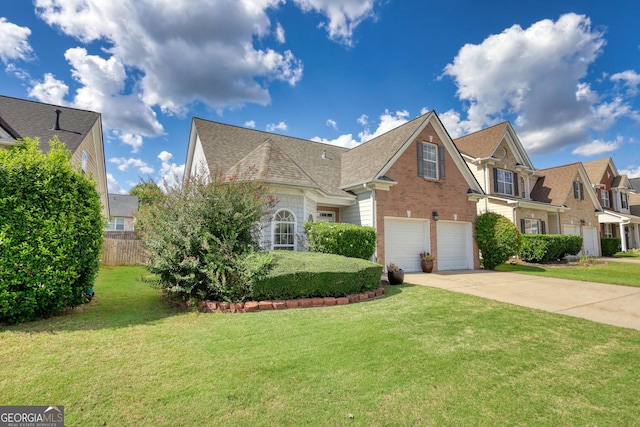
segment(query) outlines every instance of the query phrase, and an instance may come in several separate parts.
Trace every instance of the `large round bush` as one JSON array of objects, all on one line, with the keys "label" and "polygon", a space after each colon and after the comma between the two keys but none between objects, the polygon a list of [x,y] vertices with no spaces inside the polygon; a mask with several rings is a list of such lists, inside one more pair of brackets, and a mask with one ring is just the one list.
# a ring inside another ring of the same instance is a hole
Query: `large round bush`
[{"label": "large round bush", "polygon": [[505,217],[496,213],[488,212],[478,216],[476,223],[476,241],[481,252],[481,263],[485,269],[493,270],[497,266],[503,263],[519,252],[522,240],[521,234],[515,225]]},{"label": "large round bush", "polygon": [[92,288],[99,266],[99,259],[105,220],[101,215],[100,199],[94,182],[86,175],[72,167],[69,162],[71,154],[58,139],[51,142],[51,150],[45,155],[39,149],[37,140],[26,139],[23,144],[8,150],[0,150],[0,321],[15,323],[55,315],[65,308],[75,306],[86,302],[86,290]]}]

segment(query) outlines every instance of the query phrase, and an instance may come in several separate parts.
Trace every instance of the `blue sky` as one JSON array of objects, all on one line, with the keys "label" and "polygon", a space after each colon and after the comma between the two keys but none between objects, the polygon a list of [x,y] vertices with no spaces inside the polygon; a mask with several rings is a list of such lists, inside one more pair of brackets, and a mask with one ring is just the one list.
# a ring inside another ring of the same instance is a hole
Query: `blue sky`
[{"label": "blue sky", "polygon": [[640,177],[640,10],[635,0],[597,1],[513,1],[303,0],[37,0],[6,2],[0,14],[0,94],[102,112],[107,173],[111,192],[125,192],[141,178],[170,181],[182,172],[192,116],[350,147],[357,145],[433,108],[454,138],[510,119],[537,169],[611,156],[620,172]]}]

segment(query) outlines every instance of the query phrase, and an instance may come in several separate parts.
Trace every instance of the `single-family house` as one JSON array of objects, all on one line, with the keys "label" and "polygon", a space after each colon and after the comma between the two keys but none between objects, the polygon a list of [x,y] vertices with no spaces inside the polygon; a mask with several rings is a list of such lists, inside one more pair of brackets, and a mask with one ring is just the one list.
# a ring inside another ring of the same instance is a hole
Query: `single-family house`
[{"label": "single-family house", "polygon": [[132,195],[116,194],[108,193],[110,215],[108,224],[105,230],[110,231],[135,231],[135,218],[137,214],[139,205],[138,196]]},{"label": "single-family house", "polygon": [[640,177],[639,177],[629,179],[629,181],[633,190],[633,193],[630,193],[629,201],[630,209],[631,214],[635,216],[640,216]]},{"label": "single-family house", "polygon": [[599,159],[583,163],[591,182],[595,189],[603,208],[603,212],[599,214],[600,232],[602,237],[610,237],[621,238],[621,250],[626,251],[631,248],[640,248],[640,217],[632,214],[630,207],[630,197],[635,192],[626,174],[619,174],[615,165],[610,157]]},{"label": "single-family house", "polygon": [[376,259],[381,264],[395,263],[407,271],[420,271],[419,252],[431,252],[435,257],[435,269],[440,270],[479,268],[478,252],[473,235],[477,201],[483,197],[482,189],[466,165],[435,112],[431,111],[352,149],[195,118],[192,122],[185,167],[185,179],[199,173],[239,174],[262,180],[270,186],[278,199],[277,209],[270,222],[263,227],[262,245],[269,249],[302,250],[298,237],[303,235],[303,224],[308,221],[332,221],[371,226],[377,230]]},{"label": "single-family house", "polygon": [[488,196],[477,205],[478,213],[493,212],[503,215],[519,226],[522,233],[531,234],[558,234],[562,232],[560,226],[560,216],[570,208],[548,199],[539,200],[533,199],[532,191],[538,180],[542,175],[533,165],[511,124],[507,121],[456,139],[455,143],[472,172]]},{"label": "single-family house", "polygon": [[50,148],[48,142],[57,136],[72,153],[71,163],[92,176],[96,182],[102,205],[102,213],[105,218],[109,218],[109,209],[107,193],[107,184],[101,118],[100,113],[10,97],[0,95],[0,149],[19,144],[21,139],[28,137],[33,138],[39,138],[41,150],[46,153]]},{"label": "single-family house", "polygon": [[600,245],[598,215],[603,211],[601,206],[582,163],[578,162],[536,171],[541,175],[531,191],[531,199],[538,201],[568,208],[556,217],[558,224],[550,224],[550,229],[559,230],[561,234],[581,235],[583,239],[583,245],[582,254],[594,256],[601,256]]}]

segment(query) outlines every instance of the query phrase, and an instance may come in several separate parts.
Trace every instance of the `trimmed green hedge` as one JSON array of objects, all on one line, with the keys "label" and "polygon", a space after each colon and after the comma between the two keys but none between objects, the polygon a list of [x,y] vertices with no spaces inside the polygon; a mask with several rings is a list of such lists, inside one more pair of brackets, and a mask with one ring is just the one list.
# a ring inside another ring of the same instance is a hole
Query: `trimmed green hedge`
[{"label": "trimmed green hedge", "polygon": [[255,280],[252,287],[252,295],[254,300],[280,300],[317,297],[340,297],[377,289],[380,285],[380,281],[382,273],[382,265],[368,261],[336,255],[304,252],[273,251],[273,261],[271,270],[264,277]]},{"label": "trimmed green hedge", "polygon": [[576,235],[527,234],[526,234],[522,236],[522,246],[519,255],[520,259],[529,262],[535,262],[557,260],[562,258],[567,255],[576,255],[581,251],[583,240],[582,236]]},{"label": "trimmed green hedge", "polygon": [[479,249],[482,255],[481,262],[485,269],[492,270],[497,266],[503,263],[513,256],[517,254],[521,246],[521,234],[518,229],[510,220],[503,216],[492,212],[486,212],[478,217],[475,224],[476,234],[475,238]]},{"label": "trimmed green hedge", "polygon": [[621,249],[621,238],[610,238],[602,237],[601,242],[602,256],[611,256],[620,251]]},{"label": "trimmed green hedge", "polygon": [[373,227],[354,225],[356,224],[317,222],[308,222],[303,226],[312,252],[327,253],[368,260],[373,256],[375,250],[376,236],[376,232]]}]

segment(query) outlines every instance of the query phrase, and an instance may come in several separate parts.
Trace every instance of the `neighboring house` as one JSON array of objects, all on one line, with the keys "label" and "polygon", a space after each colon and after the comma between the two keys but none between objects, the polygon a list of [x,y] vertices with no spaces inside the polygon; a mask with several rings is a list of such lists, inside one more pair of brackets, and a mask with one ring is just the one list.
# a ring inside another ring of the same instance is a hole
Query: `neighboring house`
[{"label": "neighboring house", "polygon": [[117,194],[108,194],[109,204],[109,210],[110,214],[109,218],[109,222],[105,230],[110,231],[134,231],[135,220],[138,210],[139,203],[138,196]]},{"label": "neighboring house", "polygon": [[623,252],[631,248],[640,248],[640,217],[631,214],[630,199],[634,192],[632,185],[626,175],[620,175],[611,158],[608,157],[584,163],[585,168],[604,210],[599,215],[601,237],[612,237],[621,238],[621,248]]},{"label": "neighboring house", "polygon": [[628,179],[634,192],[630,194],[629,202],[630,206],[630,211],[632,215],[636,216],[640,216],[640,177],[636,177],[638,178],[634,178]]},{"label": "neighboring house", "polygon": [[105,218],[109,218],[109,208],[107,194],[107,185],[102,132],[101,117],[99,113],[4,96],[0,96],[0,149],[9,147],[19,144],[21,139],[28,137],[39,138],[41,150],[46,153],[50,148],[49,142],[56,135],[72,153],[71,163],[92,176],[97,184],[97,189],[100,195],[102,204],[102,213]]},{"label": "neighboring house", "polygon": [[536,171],[541,175],[532,189],[531,198],[534,200],[568,208],[554,218],[559,222],[549,225],[548,229],[559,230],[561,234],[583,235],[583,249],[580,254],[600,256],[600,246],[598,214],[602,212],[601,206],[582,163],[570,164]]},{"label": "neighboring house", "polygon": [[532,191],[538,181],[543,175],[535,169],[523,146],[509,122],[503,122],[493,126],[459,138],[454,141],[471,170],[487,195],[486,199],[477,204],[478,214],[486,212],[494,212],[505,216],[517,225],[522,233],[531,234],[561,234],[561,215],[570,208],[549,198],[538,200],[533,197]]},{"label": "neighboring house", "polygon": [[437,270],[479,268],[478,252],[473,236],[477,201],[483,197],[482,189],[469,170],[435,112],[432,111],[352,149],[193,118],[185,168],[185,179],[199,173],[239,174],[264,181],[271,187],[279,202],[271,222],[263,226],[262,246],[271,249],[303,250],[297,236],[303,235],[303,224],[308,221],[335,221],[371,226],[377,229],[376,260],[384,265],[394,262],[407,271],[420,271],[419,252],[426,251],[435,254]]}]

